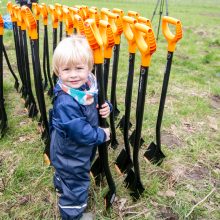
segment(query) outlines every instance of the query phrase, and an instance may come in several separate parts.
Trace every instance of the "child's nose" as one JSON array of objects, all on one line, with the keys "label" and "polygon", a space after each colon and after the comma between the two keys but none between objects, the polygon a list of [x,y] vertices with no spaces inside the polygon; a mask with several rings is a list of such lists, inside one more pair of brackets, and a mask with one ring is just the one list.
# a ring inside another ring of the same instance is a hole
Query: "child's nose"
[{"label": "child's nose", "polygon": [[77,76],[77,72],[74,68],[72,71],[71,69],[71,77],[76,77]]}]

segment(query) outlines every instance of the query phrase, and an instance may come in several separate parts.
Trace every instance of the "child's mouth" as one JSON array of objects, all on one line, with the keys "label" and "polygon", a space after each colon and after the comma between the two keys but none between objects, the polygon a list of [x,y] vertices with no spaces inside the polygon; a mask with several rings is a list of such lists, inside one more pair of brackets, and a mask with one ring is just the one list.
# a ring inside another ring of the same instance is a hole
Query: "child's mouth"
[{"label": "child's mouth", "polygon": [[77,81],[70,81],[71,84],[75,84],[79,83],[79,80],[75,80]]}]

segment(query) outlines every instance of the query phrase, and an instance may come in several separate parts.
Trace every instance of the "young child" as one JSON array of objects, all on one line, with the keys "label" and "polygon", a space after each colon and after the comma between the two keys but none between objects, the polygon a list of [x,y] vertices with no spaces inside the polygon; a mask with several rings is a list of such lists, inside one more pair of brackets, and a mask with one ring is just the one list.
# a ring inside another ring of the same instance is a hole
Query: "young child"
[{"label": "young child", "polygon": [[59,202],[58,204],[62,218],[66,220],[73,219],[93,219],[90,213],[83,213],[87,205],[88,192],[90,181],[90,171],[91,163],[95,156],[97,146],[110,139],[110,133],[108,128],[102,128],[98,126],[98,112],[104,118],[108,117],[112,106],[107,102],[102,105],[99,111],[97,109],[97,97],[98,93],[96,80],[95,76],[91,73],[93,66],[93,55],[87,40],[82,36],[75,35],[61,41],[58,45],[54,52],[53,59],[53,70],[59,79],[54,90],[54,101],[53,108],[50,112],[50,123],[51,143],[50,148],[51,162],[55,169],[54,180],[55,189],[60,193]]}]

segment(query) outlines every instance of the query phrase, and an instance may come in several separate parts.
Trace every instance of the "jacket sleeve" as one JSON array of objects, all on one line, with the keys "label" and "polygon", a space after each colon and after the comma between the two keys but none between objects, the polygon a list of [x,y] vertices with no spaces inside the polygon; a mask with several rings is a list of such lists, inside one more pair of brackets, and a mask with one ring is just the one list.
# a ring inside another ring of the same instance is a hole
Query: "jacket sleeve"
[{"label": "jacket sleeve", "polygon": [[59,118],[59,123],[62,129],[67,133],[68,137],[78,144],[83,145],[87,145],[91,146],[95,145],[99,145],[105,141],[106,137],[105,133],[103,129],[98,127],[93,127],[86,121],[86,117],[83,115],[79,105],[75,102],[71,100],[71,102],[66,101],[58,104],[56,110],[57,118]]}]

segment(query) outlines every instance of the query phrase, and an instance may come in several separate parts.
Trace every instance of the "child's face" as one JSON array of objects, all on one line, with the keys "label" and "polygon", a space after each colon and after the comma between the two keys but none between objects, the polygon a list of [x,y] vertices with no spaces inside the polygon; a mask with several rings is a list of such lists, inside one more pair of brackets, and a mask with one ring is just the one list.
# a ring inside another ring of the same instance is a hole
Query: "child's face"
[{"label": "child's face", "polygon": [[59,68],[59,78],[61,79],[63,84],[72,88],[76,89],[80,87],[88,81],[89,70],[87,65],[83,64],[77,64],[79,65],[72,66],[64,65]]}]

